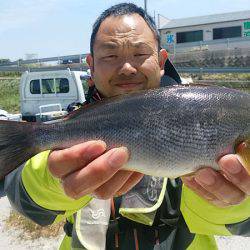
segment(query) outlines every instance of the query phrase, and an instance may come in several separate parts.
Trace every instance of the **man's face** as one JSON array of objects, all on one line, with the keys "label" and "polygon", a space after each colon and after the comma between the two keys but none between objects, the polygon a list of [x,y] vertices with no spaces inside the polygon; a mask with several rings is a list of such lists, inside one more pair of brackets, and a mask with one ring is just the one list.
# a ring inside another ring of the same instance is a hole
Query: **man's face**
[{"label": "man's face", "polygon": [[163,66],[167,55],[165,50],[158,51],[158,44],[155,38],[155,35],[141,16],[137,14],[114,17],[113,15],[105,19],[102,23],[98,31],[94,44],[94,58],[90,57],[89,61],[91,69],[92,77],[98,90],[103,96],[108,97],[131,92],[138,90],[154,88],[159,86],[161,77],[164,73]]}]

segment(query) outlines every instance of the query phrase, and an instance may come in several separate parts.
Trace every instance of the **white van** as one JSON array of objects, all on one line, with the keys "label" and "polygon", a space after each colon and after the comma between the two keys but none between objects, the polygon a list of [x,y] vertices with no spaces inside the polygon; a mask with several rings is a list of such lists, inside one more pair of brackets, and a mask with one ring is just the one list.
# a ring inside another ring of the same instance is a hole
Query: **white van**
[{"label": "white van", "polygon": [[89,76],[88,72],[84,71],[72,71],[68,69],[64,70],[29,72],[27,71],[22,74],[20,82],[20,110],[22,115],[22,119],[28,121],[36,121],[39,114],[41,115],[42,112],[64,111],[66,112],[68,105],[74,102],[79,103],[83,103],[85,100],[85,94],[87,87],[86,80]]}]

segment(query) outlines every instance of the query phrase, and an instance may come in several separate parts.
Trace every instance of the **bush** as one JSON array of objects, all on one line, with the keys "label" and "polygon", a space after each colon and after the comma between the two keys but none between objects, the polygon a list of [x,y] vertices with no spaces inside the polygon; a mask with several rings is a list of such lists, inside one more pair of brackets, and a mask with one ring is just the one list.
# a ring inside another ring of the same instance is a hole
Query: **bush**
[{"label": "bush", "polygon": [[4,80],[0,78],[0,109],[3,109],[11,113],[18,113],[20,109],[19,100],[19,79],[14,79],[8,80],[4,79]]}]

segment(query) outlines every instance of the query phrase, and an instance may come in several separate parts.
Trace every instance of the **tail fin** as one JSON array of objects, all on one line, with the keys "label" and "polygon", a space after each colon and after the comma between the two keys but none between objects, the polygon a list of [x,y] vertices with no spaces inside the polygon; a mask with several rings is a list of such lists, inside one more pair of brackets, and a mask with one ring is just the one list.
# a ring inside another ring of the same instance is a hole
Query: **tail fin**
[{"label": "tail fin", "polygon": [[34,141],[34,127],[33,123],[8,121],[0,120],[0,180],[6,176],[10,172],[19,166],[30,158],[37,153]]}]

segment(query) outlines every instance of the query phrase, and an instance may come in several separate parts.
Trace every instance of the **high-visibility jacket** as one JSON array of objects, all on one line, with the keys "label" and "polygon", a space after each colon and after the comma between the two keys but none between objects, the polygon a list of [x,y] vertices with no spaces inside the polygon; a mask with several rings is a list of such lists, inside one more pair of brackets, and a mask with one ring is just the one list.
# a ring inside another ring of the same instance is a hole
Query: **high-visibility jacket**
[{"label": "high-visibility jacket", "polygon": [[[143,249],[147,250],[154,249],[183,249],[210,250],[217,249],[213,235],[241,235],[246,236],[250,235],[250,198],[248,198],[240,204],[224,208],[217,207],[210,204],[183,185],[179,178],[174,180],[168,180],[160,206],[156,211],[156,215],[152,225],[145,225],[145,221],[140,213],[133,217],[133,214],[128,218],[118,213],[120,199],[116,197],[115,201],[117,209],[115,214],[118,219],[118,228],[114,227],[112,217],[106,236],[106,249],[115,249],[116,241],[116,234],[118,237],[119,249]],[[65,230],[67,233],[61,245],[60,249],[86,249],[82,244],[85,232],[81,229],[82,222],[87,221],[89,218],[84,210],[91,203],[92,197],[87,195],[77,200],[71,199],[65,195],[59,180],[51,175],[47,167],[47,159],[50,151],[46,151],[39,154],[32,158],[24,165],[6,177],[5,184],[5,188],[8,196],[13,206],[20,212],[37,223],[44,226],[66,219],[68,222]],[[96,241],[99,235],[96,235]]]}]

